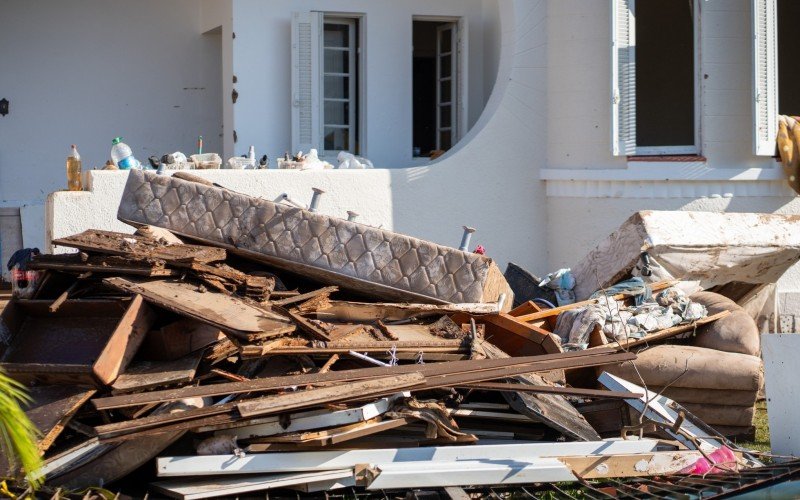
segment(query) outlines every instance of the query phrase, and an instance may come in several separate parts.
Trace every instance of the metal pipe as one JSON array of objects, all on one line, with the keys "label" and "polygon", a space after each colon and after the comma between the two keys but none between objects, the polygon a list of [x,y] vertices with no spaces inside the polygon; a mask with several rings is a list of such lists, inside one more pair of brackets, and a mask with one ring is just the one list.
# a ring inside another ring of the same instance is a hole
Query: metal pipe
[{"label": "metal pipe", "polygon": [[319,199],[325,191],[318,188],[312,188],[313,192],[312,198],[309,206],[308,210],[312,212],[316,212],[318,207]]},{"label": "metal pipe", "polygon": [[289,197],[288,193],[282,193],[277,200],[279,202],[285,202],[290,205],[297,207],[295,208],[307,209],[307,206]]},{"label": "metal pipe", "polygon": [[347,212],[348,216],[347,220],[351,222],[354,222],[359,215],[357,212],[348,210]]},{"label": "metal pipe", "polygon": [[459,250],[464,251],[468,251],[469,244],[471,237],[472,233],[474,233],[477,229],[467,226],[463,226],[464,231],[462,237],[461,244],[460,242]]}]

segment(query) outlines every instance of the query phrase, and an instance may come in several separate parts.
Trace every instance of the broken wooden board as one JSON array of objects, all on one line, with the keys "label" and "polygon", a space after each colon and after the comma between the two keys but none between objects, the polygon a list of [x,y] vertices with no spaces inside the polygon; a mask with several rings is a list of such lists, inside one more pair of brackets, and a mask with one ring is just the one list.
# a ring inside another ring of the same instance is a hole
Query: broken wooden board
[{"label": "broken wooden board", "polygon": [[141,296],[136,295],[132,300],[68,300],[61,305],[56,312],[49,312],[50,301],[32,300],[12,300],[2,313],[2,320],[9,330],[11,338],[7,347],[0,343],[0,366],[15,379],[26,382],[35,380],[46,384],[107,385],[113,382],[130,362],[155,318],[154,311],[143,301]]},{"label": "broken wooden board", "polygon": [[610,342],[606,345],[597,347],[610,347],[615,348],[620,351],[643,345],[651,344],[651,343],[671,338],[684,333],[692,331],[702,326],[711,323],[728,315],[732,312],[726,310],[697,320],[693,322],[681,325],[678,325],[658,331],[652,332],[641,338],[630,338],[617,342]]},{"label": "broken wooden board", "polygon": [[457,373],[461,374],[499,369],[510,369],[520,366],[529,371],[543,371],[561,368],[584,366],[593,366],[636,359],[636,355],[632,353],[610,354],[614,351],[610,349],[604,350],[599,349],[590,351],[568,352],[550,355],[496,359],[468,360],[420,365],[400,365],[386,368],[382,367],[368,368],[256,379],[244,382],[233,382],[148,392],[123,396],[115,396],[93,399],[93,403],[98,410],[103,410],[197,397],[222,396],[263,391],[310,384],[359,380],[410,373],[418,371],[427,376]]},{"label": "broken wooden board", "polygon": [[[535,420],[539,420],[562,433],[575,439],[590,441],[600,439],[599,435],[579,412],[562,396],[554,394],[534,394],[519,392],[503,392],[503,396],[515,410]],[[482,341],[477,344],[476,348],[489,359],[501,359],[509,357],[505,352],[488,342]],[[537,386],[549,385],[540,375],[532,373],[514,376],[519,383]]]},{"label": "broken wooden board", "polygon": [[41,434],[36,446],[42,454],[50,447],[69,421],[85,402],[97,391],[91,388],[60,385],[62,386],[37,386],[27,389],[32,401],[25,409],[25,413]]},{"label": "broken wooden board", "polygon": [[471,314],[496,314],[499,310],[496,303],[442,304],[371,303],[338,301],[329,301],[329,307],[316,311],[317,319],[328,321],[359,322],[373,322],[379,320],[386,322],[404,320],[414,317],[419,318],[431,316],[454,314],[460,312]]},{"label": "broken wooden board", "polygon": [[147,260],[136,260],[119,256],[107,255],[91,255],[72,253],[55,255],[43,254],[39,255],[28,265],[29,269],[38,270],[51,270],[63,272],[81,273],[90,272],[98,274],[112,274],[133,275],[149,277],[177,276],[181,273],[177,270],[165,268],[163,261],[155,259]]},{"label": "broken wooden board", "polygon": [[263,397],[238,403],[236,407],[240,415],[244,417],[249,417],[273,414],[351,399],[363,397],[377,396],[389,392],[398,392],[425,383],[425,378],[421,373],[415,372],[406,374],[369,380],[349,382],[330,387],[325,387],[296,392]]},{"label": "broken wooden board", "polygon": [[[550,332],[524,322],[506,313],[474,316],[476,323],[485,325],[485,338],[506,352],[510,352],[517,356],[523,356],[541,354],[553,354],[561,352],[560,344]],[[471,317],[464,313],[457,313],[450,318],[457,324],[469,324]]]},{"label": "broken wooden board", "polygon": [[269,334],[274,337],[284,335],[295,331],[295,325],[288,319],[250,304],[238,298],[220,293],[199,291],[198,286],[178,280],[131,280],[117,277],[103,279],[104,283],[116,289],[135,294],[139,294],[146,300],[156,305],[177,313],[217,327],[221,330],[238,338],[247,339],[249,334]]},{"label": "broken wooden board", "polygon": [[198,245],[167,245],[156,239],[141,236],[102,230],[91,229],[68,237],[53,240],[52,244],[76,248],[84,251],[131,257],[136,260],[159,259],[167,262],[178,261],[194,261],[204,263],[224,261],[227,255],[224,248]]},{"label": "broken wooden board", "polygon": [[179,235],[223,247],[236,254],[323,282],[390,300],[431,302],[438,303],[495,302],[504,292],[509,310],[513,295],[497,265],[489,258],[377,228],[235,192],[223,188],[133,169],[129,175],[117,215],[118,219],[135,226],[152,225],[168,229]]},{"label": "broken wooden board", "polygon": [[227,338],[219,328],[190,318],[182,318],[157,329],[150,330],[147,335],[140,349],[140,355],[145,359],[156,361],[169,361],[176,360],[215,343]]},{"label": "broken wooden board", "polygon": [[193,380],[197,368],[202,357],[202,351],[197,351],[195,353],[174,361],[139,361],[129,366],[124,373],[120,375],[112,385],[112,394],[121,394],[186,382]]}]

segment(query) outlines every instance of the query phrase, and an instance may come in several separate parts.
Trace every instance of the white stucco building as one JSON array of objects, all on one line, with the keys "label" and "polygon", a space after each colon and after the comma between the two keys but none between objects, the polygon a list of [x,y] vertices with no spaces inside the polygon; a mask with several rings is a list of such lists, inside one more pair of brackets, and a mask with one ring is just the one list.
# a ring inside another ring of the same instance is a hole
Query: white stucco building
[{"label": "white stucco building", "polygon": [[[800,20],[800,8],[791,0],[376,0],[189,0],[126,2],[29,2],[5,0],[6,26],[0,33],[0,97],[10,100],[10,113],[0,118],[0,207],[21,207],[24,244],[45,245],[45,219],[48,239],[93,227],[126,228],[113,219],[126,174],[118,172],[89,172],[87,192],[47,194],[64,186],[63,164],[70,142],[80,145],[86,167],[104,164],[112,137],[122,134],[140,158],[193,148],[197,135],[204,135],[207,150],[227,156],[243,154],[249,145],[272,158],[290,149],[351,149],[370,158],[379,168],[369,171],[215,171],[202,174],[232,189],[273,198],[284,192],[304,200],[315,186],[326,190],[320,211],[340,215],[355,209],[366,222],[447,244],[457,245],[463,223],[478,228],[472,242],[482,244],[502,266],[511,260],[538,273],[573,264],[634,211],[646,209],[800,213],[800,204],[773,155],[777,114],[800,114],[800,87],[794,84],[792,20]],[[780,311],[788,315],[800,314],[800,268],[795,267],[780,283]],[[422,156],[432,149],[449,149],[434,162]]]}]

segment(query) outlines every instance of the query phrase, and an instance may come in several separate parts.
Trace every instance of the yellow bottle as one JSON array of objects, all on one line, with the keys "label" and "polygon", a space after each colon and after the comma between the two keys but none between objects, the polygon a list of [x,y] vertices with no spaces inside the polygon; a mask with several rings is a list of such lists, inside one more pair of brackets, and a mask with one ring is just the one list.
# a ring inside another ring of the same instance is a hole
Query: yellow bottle
[{"label": "yellow bottle", "polygon": [[71,152],[67,159],[66,167],[68,190],[73,191],[82,191],[82,185],[81,173],[82,165],[80,156],[74,143],[71,147]]}]

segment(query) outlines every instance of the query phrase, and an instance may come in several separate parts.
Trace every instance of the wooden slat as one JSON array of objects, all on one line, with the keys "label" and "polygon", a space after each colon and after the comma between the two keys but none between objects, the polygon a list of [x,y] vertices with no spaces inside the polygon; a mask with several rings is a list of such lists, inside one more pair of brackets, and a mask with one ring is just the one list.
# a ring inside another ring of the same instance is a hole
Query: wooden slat
[{"label": "wooden slat", "polygon": [[242,417],[250,417],[267,415],[305,408],[312,406],[331,403],[358,397],[369,397],[375,395],[381,395],[387,392],[396,392],[420,385],[425,382],[425,377],[419,372],[395,376],[347,383],[330,387],[326,387],[297,392],[264,397],[239,403],[235,406]]},{"label": "wooden slat", "polygon": [[[558,315],[565,311],[583,307],[596,303],[598,299],[591,299],[557,307],[552,309],[548,309],[537,312],[522,315],[517,317],[517,320],[525,322],[531,322],[536,320]],[[675,280],[669,280],[655,283],[649,285],[652,292],[656,292],[673,286],[679,281]],[[616,300],[622,300],[631,296],[624,294],[617,294],[610,297]]]},{"label": "wooden slat", "polygon": [[[578,358],[576,365],[589,361],[593,356],[607,355],[615,351],[611,349],[597,349],[590,352],[569,352],[552,355],[533,356],[494,360],[474,360],[454,361],[443,364],[419,365],[403,365],[387,368],[381,367],[329,372],[322,374],[308,374],[297,376],[274,377],[258,379],[247,382],[235,382],[149,392],[124,396],[116,396],[92,399],[96,409],[105,410],[115,408],[176,400],[193,397],[220,396],[256,392],[300,385],[352,380],[393,375],[419,371],[427,376],[436,373],[458,372],[518,365],[541,364],[548,361]],[[636,359],[634,354],[630,359]]]},{"label": "wooden slat", "polygon": [[575,388],[569,387],[543,386],[512,383],[481,382],[456,386],[459,388],[491,391],[554,394],[594,398],[622,399],[639,398],[642,394],[627,392],[619,392],[600,390]]},{"label": "wooden slat", "polygon": [[588,349],[607,348],[612,348],[620,351],[670,338],[680,334],[685,333],[722,318],[732,313],[726,310],[685,325],[679,325],[664,329],[650,334],[640,339],[629,338],[621,342],[610,342],[604,346],[600,346]]}]

